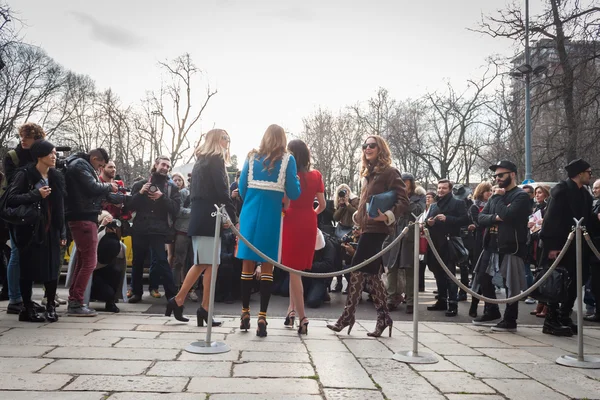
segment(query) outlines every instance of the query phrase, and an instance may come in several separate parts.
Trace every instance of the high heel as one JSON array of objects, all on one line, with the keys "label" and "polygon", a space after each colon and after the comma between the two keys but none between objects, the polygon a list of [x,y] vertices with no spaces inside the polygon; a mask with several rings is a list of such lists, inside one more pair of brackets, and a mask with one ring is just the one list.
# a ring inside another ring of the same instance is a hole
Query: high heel
[{"label": "high heel", "polygon": [[295,312],[296,311],[292,310],[287,315],[284,322],[284,326],[292,328],[294,327],[295,319]]},{"label": "high heel", "polygon": [[349,336],[355,322],[355,317],[353,316],[349,321],[345,321],[341,320],[341,318],[334,324],[328,324],[326,327],[335,332],[339,332],[343,330],[346,327],[348,327],[348,334]]},{"label": "high heel", "polygon": [[[303,335],[307,335],[308,331],[308,327],[309,323],[308,319],[305,317],[303,317],[300,321],[298,330],[298,334],[300,335],[305,334]],[[302,322],[306,320],[306,322]]]},{"label": "high heel", "polygon": [[384,313],[378,313],[378,316],[375,331],[366,333],[368,337],[379,337],[382,335],[386,328],[389,328],[389,338],[392,334],[393,321],[389,315]]},{"label": "high heel", "polygon": [[266,337],[267,335],[267,330],[266,328],[268,324],[266,320],[266,317],[262,316],[259,316],[258,318],[256,336],[261,337]]},{"label": "high heel", "polygon": [[250,328],[250,313],[247,311],[243,311],[240,317],[240,329],[243,329],[247,332]]},{"label": "high heel", "polygon": [[166,310],[164,315],[170,317],[172,313],[173,313],[176,320],[183,322],[187,322],[190,320],[189,319],[183,316],[184,305],[179,306],[176,302],[175,297],[174,297],[170,299],[169,298]]},{"label": "high heel", "polygon": [[[202,327],[204,326],[204,322],[208,323],[208,311],[206,310],[201,306],[201,307],[197,309],[197,326]],[[218,327],[222,325],[221,321],[216,322],[213,318],[212,323],[212,327]]]}]

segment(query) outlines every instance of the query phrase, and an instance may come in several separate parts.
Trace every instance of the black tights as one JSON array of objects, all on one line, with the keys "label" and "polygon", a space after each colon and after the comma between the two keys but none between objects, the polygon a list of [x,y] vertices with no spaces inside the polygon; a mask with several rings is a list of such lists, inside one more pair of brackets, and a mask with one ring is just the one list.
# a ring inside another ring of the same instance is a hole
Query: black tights
[{"label": "black tights", "polygon": [[[33,281],[26,279],[20,279],[20,288],[23,301],[25,305],[31,305],[32,301]],[[44,282],[45,292],[45,296],[47,299],[47,304],[54,304],[58,283],[56,279]]]}]

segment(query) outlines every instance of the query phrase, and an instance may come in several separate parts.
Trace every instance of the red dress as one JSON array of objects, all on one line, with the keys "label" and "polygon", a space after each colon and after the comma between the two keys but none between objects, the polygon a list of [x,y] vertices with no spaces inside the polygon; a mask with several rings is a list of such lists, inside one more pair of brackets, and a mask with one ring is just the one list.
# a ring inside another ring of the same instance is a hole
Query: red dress
[{"label": "red dress", "polygon": [[288,210],[286,210],[283,222],[282,247],[282,264],[297,270],[306,270],[311,269],[314,255],[317,232],[317,215],[314,208],[314,202],[316,194],[324,192],[324,185],[321,173],[315,169],[310,171],[298,173],[301,186],[301,195],[297,200],[291,201]]}]

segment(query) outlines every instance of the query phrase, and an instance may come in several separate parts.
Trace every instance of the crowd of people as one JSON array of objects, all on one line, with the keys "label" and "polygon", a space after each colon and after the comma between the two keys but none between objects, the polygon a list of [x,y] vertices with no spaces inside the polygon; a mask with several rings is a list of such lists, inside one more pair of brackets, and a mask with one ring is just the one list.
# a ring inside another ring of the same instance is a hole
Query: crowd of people
[{"label": "crowd of people", "polygon": [[[321,173],[312,167],[309,148],[300,139],[288,142],[283,127],[269,125],[257,149],[252,150],[230,186],[227,168],[230,164],[230,135],[223,129],[212,129],[195,150],[195,164],[189,177],[171,171],[171,159],[166,156],[157,156],[147,178],[140,177],[127,190],[107,152],[101,148],[72,155],[57,164],[57,151],[40,126],[29,122],[19,128],[20,144],[5,156],[0,213],[4,220],[1,241],[11,243],[4,253],[1,300],[8,300],[7,313],[18,314],[19,321],[58,321],[57,307],[66,303],[66,316],[94,317],[98,313],[89,307],[90,300],[103,301],[107,312],[119,312],[118,301],[142,302],[144,270],[149,264],[148,289],[151,297],[161,298],[160,284],[167,300],[165,315],[187,322],[183,309],[186,299],[200,302],[197,312],[197,326],[222,324],[208,318],[215,235],[215,204],[226,206],[216,258],[219,265],[216,299],[229,302],[241,299],[240,329],[250,330],[250,296],[258,291],[260,298],[256,336],[267,336],[267,311],[272,293],[290,296],[284,325],[307,335],[309,323],[306,307],[315,308],[330,300],[330,293],[343,291],[342,278],[308,278],[274,269],[271,259],[298,271],[327,272],[342,271],[372,258],[392,242],[408,227],[408,233],[385,255],[346,275],[346,304],[339,319],[326,327],[337,332],[354,326],[356,307],[366,291],[377,312],[375,329],[367,335],[380,337],[387,329],[391,337],[393,321],[390,312],[403,307],[407,315],[414,312],[415,229],[420,229],[419,254],[419,291],[425,291],[425,268],[431,269],[437,285],[436,303],[426,308],[453,317],[458,314],[458,302],[467,300],[467,294],[446,274],[434,251],[451,271],[460,271],[460,282],[486,297],[495,298],[499,289],[514,297],[534,284],[533,269],[539,277],[559,254],[576,219],[581,219],[592,237],[600,240],[600,179],[589,193],[592,173],[589,164],[580,158],[565,166],[569,178],[553,187],[517,186],[517,165],[505,159],[489,167],[494,181],[480,183],[474,190],[446,179],[438,180],[435,193],[419,186],[413,174],[394,169],[389,145],[381,136],[369,135],[362,145],[360,193],[355,194],[349,185],[340,185],[328,201]],[[566,337],[578,332],[570,313],[580,289],[575,286],[575,249],[572,245],[563,259],[564,275],[570,285],[563,296],[539,296],[534,315],[545,318],[543,333]],[[503,315],[497,304],[486,303],[480,316],[477,299],[472,298],[469,312],[474,324],[492,324],[495,331],[516,331],[519,301],[507,304]],[[587,320],[600,322],[600,263],[584,245]],[[68,300],[60,299],[56,293],[65,251],[73,241],[67,278]],[[127,248],[121,239],[130,235],[133,257],[130,285],[127,281]],[[32,300],[33,282],[42,282],[45,294],[41,305]],[[234,225],[262,256],[232,234]],[[423,238],[423,227],[429,230],[433,248]],[[202,288],[201,300],[196,294]]]}]

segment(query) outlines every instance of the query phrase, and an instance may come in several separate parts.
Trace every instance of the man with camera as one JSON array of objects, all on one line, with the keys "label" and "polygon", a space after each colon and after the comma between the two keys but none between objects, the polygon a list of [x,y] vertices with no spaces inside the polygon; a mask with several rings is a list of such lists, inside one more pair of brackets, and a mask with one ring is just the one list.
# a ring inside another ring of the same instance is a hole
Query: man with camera
[{"label": "man with camera", "polygon": [[[335,210],[333,216],[334,221],[338,223],[335,230],[335,237],[339,240],[352,231],[352,226],[354,225],[353,218],[354,213],[356,212],[359,204],[359,198],[353,194],[349,186],[345,184],[341,184],[336,190],[337,195],[334,200],[334,206]],[[342,290],[342,278],[339,276],[333,292],[338,292]]]},{"label": "man with camera", "polygon": [[131,209],[137,213],[134,220],[132,237],[133,255],[132,288],[133,296],[129,299],[129,303],[136,303],[142,300],[143,288],[142,282],[144,263],[149,250],[150,251],[151,261],[150,272],[155,274],[162,282],[167,299],[174,297],[177,292],[172,273],[165,248],[169,236],[174,235],[174,221],[179,212],[181,205],[181,198],[178,187],[168,176],[171,165],[170,158],[166,156],[159,156],[155,161],[149,179],[136,182],[132,189]]},{"label": "man with camera", "polygon": [[[65,176],[67,187],[66,209],[65,218],[71,231],[76,247],[74,271],[69,293],[68,316],[97,316],[96,312],[88,307],[83,303],[85,290],[97,263],[97,247],[98,243],[97,224],[103,201],[108,198],[110,193],[116,193],[118,189],[117,183],[100,183],[97,171],[105,166],[109,159],[108,153],[103,148],[97,148],[88,154],[80,153],[67,158]],[[111,201],[119,201],[119,198],[111,198]]]}]

